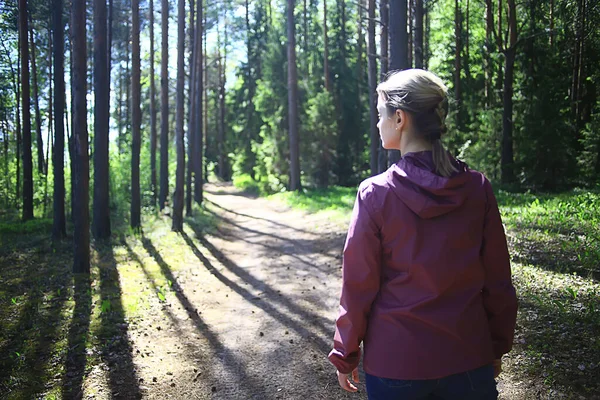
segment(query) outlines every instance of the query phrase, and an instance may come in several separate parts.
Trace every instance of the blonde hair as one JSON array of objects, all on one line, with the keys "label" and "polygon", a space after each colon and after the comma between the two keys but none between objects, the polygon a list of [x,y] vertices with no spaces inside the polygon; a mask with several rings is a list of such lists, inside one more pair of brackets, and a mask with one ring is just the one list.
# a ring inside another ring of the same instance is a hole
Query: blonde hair
[{"label": "blonde hair", "polygon": [[446,177],[457,171],[441,141],[441,136],[447,132],[445,121],[448,111],[448,103],[447,88],[440,78],[431,72],[419,69],[409,69],[391,72],[384,81],[379,84],[376,91],[385,101],[388,115],[392,115],[398,108],[412,115],[416,134],[421,136],[432,144],[432,154],[437,173]]}]

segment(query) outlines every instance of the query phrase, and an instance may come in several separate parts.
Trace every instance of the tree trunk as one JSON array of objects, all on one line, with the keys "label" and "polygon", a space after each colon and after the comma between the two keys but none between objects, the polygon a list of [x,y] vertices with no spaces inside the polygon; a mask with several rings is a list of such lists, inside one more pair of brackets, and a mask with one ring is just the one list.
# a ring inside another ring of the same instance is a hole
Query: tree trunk
[{"label": "tree trunk", "polygon": [[150,37],[150,153],[151,175],[151,181],[152,203],[156,207],[158,198],[157,187],[156,159],[157,145],[157,133],[156,102],[155,68],[154,29],[154,0],[149,0],[149,15]]},{"label": "tree trunk", "polygon": [[195,128],[196,120],[194,112],[195,104],[195,90],[194,92],[195,76],[196,40],[195,33],[195,4],[194,0],[190,0],[189,5],[190,11],[188,33],[190,46],[188,68],[189,68],[188,91],[188,118],[187,141],[187,149],[188,155],[187,159],[186,182],[186,192],[185,201],[186,215],[192,216],[192,208],[193,162],[194,164],[193,154],[195,147],[194,143],[195,135]]},{"label": "tree trunk", "polygon": [[[409,68],[408,61],[408,43],[407,20],[407,0],[399,0],[390,2],[390,21],[398,21],[398,23],[390,24],[390,70],[403,70]],[[395,163],[399,160],[401,155],[399,150],[389,150],[389,159],[390,163]]]},{"label": "tree trunk", "polygon": [[20,45],[21,69],[21,87],[23,140],[23,204],[22,217],[24,221],[33,219],[33,176],[32,171],[33,167],[31,146],[32,146],[31,130],[29,68],[28,27],[28,19],[27,0],[19,0],[19,29],[21,41]]},{"label": "tree trunk", "polygon": [[[53,137],[53,98],[54,98],[52,85],[53,81],[53,51],[54,51],[52,39],[53,34],[51,29],[49,25],[48,30],[48,81],[49,85],[48,96],[48,141],[52,143]],[[44,172],[47,176],[49,168],[49,160],[50,154],[49,149],[46,154],[45,161],[45,170]],[[53,146],[52,145],[47,148],[52,150]]]},{"label": "tree trunk", "polygon": [[[381,22],[380,43],[381,52],[380,63],[380,80],[384,80],[389,69],[389,37],[388,33],[389,21],[389,0],[380,0],[380,18]],[[388,150],[383,149],[380,138],[379,140],[380,146],[379,144],[378,165],[378,172],[381,173],[387,168],[388,162]]]},{"label": "tree trunk", "polygon": [[407,10],[408,14],[407,22],[408,36],[408,68],[412,68],[413,64],[413,10],[413,6],[414,0],[408,0],[408,6]]},{"label": "tree trunk", "polygon": [[140,161],[141,139],[141,83],[140,48],[140,19],[139,0],[131,0],[132,14],[131,34],[132,40],[132,55],[131,74],[132,78],[131,93],[131,101],[132,141],[131,176],[131,215],[130,226],[134,229],[141,229],[141,206],[140,183]]},{"label": "tree trunk", "polygon": [[423,61],[423,0],[415,0],[415,17],[414,40],[414,50],[415,68],[422,69],[424,64]]},{"label": "tree trunk", "polygon": [[324,51],[324,82],[325,88],[328,92],[331,91],[330,79],[329,74],[329,64],[328,57],[329,59],[328,48],[328,42],[327,19],[327,0],[323,0],[323,29]]},{"label": "tree trunk", "polygon": [[54,133],[55,137],[52,156],[53,174],[53,221],[52,236],[53,240],[59,240],[66,236],[65,197],[64,159],[65,134],[64,130],[65,102],[64,59],[64,27],[62,18],[63,12],[63,0],[52,0],[53,16],[53,40],[54,86]]},{"label": "tree trunk", "polygon": [[368,40],[368,70],[369,92],[370,118],[370,130],[371,148],[370,159],[371,175],[375,175],[379,172],[378,163],[378,156],[380,145],[380,139],[377,127],[378,118],[376,89],[377,83],[377,67],[375,37],[375,0],[368,0],[368,26],[367,30]]},{"label": "tree trunk", "polygon": [[195,147],[193,169],[194,167],[194,197],[197,204],[201,206],[203,199],[203,137],[205,118],[202,118],[203,112],[203,92],[204,88],[203,69],[203,63],[205,59],[203,55],[203,32],[204,28],[203,19],[203,5],[202,0],[198,0],[195,33],[196,40],[194,52],[195,52],[195,79],[194,92],[195,100],[194,104],[196,121],[195,124],[195,138],[194,143]]},{"label": "tree trunk", "polygon": [[185,42],[185,0],[178,0],[178,34],[177,47],[178,51],[177,64],[176,103],[176,145],[177,155],[176,178],[176,185],[173,198],[173,211],[172,230],[178,232],[183,232],[183,226],[184,189],[185,169],[184,129],[184,81],[185,77],[184,64]]},{"label": "tree trunk", "polygon": [[[204,84],[202,85],[203,97],[203,132],[208,136],[208,82],[207,78],[208,74],[208,68],[207,45],[207,34],[203,31],[203,44],[204,44],[202,52],[203,58],[203,80]],[[201,170],[203,181],[208,179],[208,172],[206,168]],[[203,26],[207,26],[207,13],[203,13]],[[205,155],[205,150],[200,146],[201,153],[199,156],[202,160]]]},{"label": "tree trunk", "polygon": [[168,89],[169,82],[168,75],[168,58],[169,54],[168,49],[168,24],[169,0],[161,0],[161,21],[162,37],[161,60],[161,135],[160,139],[161,143],[160,150],[160,183],[159,204],[160,210],[163,210],[167,202],[169,189],[168,180],[168,150],[169,140],[168,136],[169,122],[169,115],[168,100],[169,96]]},{"label": "tree trunk", "polygon": [[45,172],[44,150],[41,124],[42,126],[39,102],[39,96],[37,72],[37,63],[35,49],[36,47],[34,37],[33,27],[29,27],[29,31],[31,46],[31,62],[33,86],[33,98],[35,115],[37,151],[38,170],[39,174],[44,174]]},{"label": "tree trunk", "polygon": [[513,88],[514,66],[516,53],[517,35],[517,24],[515,0],[508,0],[509,16],[508,14],[509,32],[509,45],[505,51],[505,59],[503,101],[503,132],[502,143],[501,166],[501,181],[504,183],[510,183],[514,182],[513,156],[513,139],[512,135],[513,125],[513,98]]},{"label": "tree trunk", "polygon": [[301,191],[299,152],[299,147],[297,105],[297,83],[295,30],[294,9],[295,0],[287,0],[287,25],[288,47],[287,51],[288,71],[288,79],[289,133],[290,159],[290,191]]},{"label": "tree trunk", "polygon": [[[503,0],[498,0],[498,10],[497,39],[496,48],[500,51],[504,50],[504,46],[502,37],[503,27],[502,18],[503,4]],[[504,81],[503,74],[503,66],[502,62],[498,62],[497,69],[498,67],[498,73],[496,79],[496,90],[499,94],[503,89],[503,85]]]},{"label": "tree trunk", "polygon": [[95,98],[94,117],[94,150],[93,154],[94,174],[94,182],[92,228],[94,239],[101,240],[109,238],[111,234],[109,199],[109,126],[110,80],[108,69],[109,61],[107,60],[109,52],[107,44],[107,15],[106,0],[94,0],[94,94]]},{"label": "tree trunk", "polygon": [[462,46],[462,12],[459,0],[455,0],[455,25],[454,23],[455,41],[454,66],[454,95],[456,103],[456,107],[457,111],[456,116],[456,122],[457,130],[461,131],[463,128],[463,109],[461,77],[462,64],[461,60]]},{"label": "tree trunk", "polygon": [[554,45],[554,24],[555,4],[555,0],[551,0],[550,3],[550,30],[549,34],[550,38],[550,46],[553,47]]},{"label": "tree trunk", "polygon": [[73,1],[71,12],[71,24],[73,69],[72,74],[73,96],[72,102],[73,108],[73,130],[74,176],[74,219],[74,252],[73,273],[90,273],[89,200],[89,168],[88,149],[86,83],[87,75],[86,71],[87,63],[86,38],[86,18],[85,1]]},{"label": "tree trunk", "polygon": [[[358,30],[357,53],[357,69],[356,76],[358,80],[357,83],[357,92],[359,101],[362,101],[362,90],[363,82],[362,84],[363,70],[363,44],[364,40],[363,25],[363,7],[364,0],[359,0],[358,9]],[[362,126],[362,118],[360,118],[361,124]]]},{"label": "tree trunk", "polygon": [[493,82],[492,84],[493,74],[492,67],[493,63],[491,55],[494,51],[492,47],[493,46],[492,33],[494,28],[492,0],[486,0],[486,27],[484,59],[484,68],[485,78],[484,87],[485,105],[486,109],[490,108],[493,102]]},{"label": "tree trunk", "polygon": [[113,0],[108,0],[108,14],[107,37],[107,64],[108,62],[107,70],[110,76],[111,67],[112,61],[112,39],[113,23],[112,25],[113,19]]}]

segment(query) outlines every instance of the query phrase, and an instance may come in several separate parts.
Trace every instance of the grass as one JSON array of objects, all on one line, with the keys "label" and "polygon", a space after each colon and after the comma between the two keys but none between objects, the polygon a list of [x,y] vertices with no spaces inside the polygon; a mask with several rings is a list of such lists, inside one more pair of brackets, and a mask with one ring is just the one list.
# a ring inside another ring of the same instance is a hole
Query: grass
[{"label": "grass", "polygon": [[[140,319],[157,303],[168,303],[174,295],[168,276],[175,274],[181,264],[179,250],[186,244],[180,236],[170,230],[170,219],[155,215],[145,217],[142,234],[130,231],[122,222],[113,225],[113,239],[105,243],[93,243],[90,276],[71,274],[72,260],[72,244],[70,238],[54,244],[49,240],[51,221],[37,220],[26,223],[0,223],[0,319],[0,399],[56,398],[75,398],[82,387],[84,376],[90,372],[93,366],[105,365],[109,381],[126,379],[117,368],[134,371],[126,333],[128,325]],[[195,217],[186,219],[186,228],[191,232],[190,223],[197,229],[209,231],[215,226],[214,217],[196,208]],[[172,266],[172,270],[164,271],[165,265]]]}]

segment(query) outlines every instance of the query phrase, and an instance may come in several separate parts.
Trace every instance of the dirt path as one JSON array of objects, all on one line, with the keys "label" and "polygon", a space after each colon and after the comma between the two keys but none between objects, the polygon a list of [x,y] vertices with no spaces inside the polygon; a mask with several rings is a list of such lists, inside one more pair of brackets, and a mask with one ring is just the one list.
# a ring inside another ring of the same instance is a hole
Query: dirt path
[{"label": "dirt path", "polygon": [[[207,206],[220,222],[219,231],[211,235],[199,235],[189,230],[181,237],[187,246],[175,256],[180,268],[172,268],[173,256],[157,250],[155,246],[161,239],[147,232],[140,240],[148,258],[152,256],[172,285],[172,294],[166,303],[156,302],[148,316],[137,321],[128,321],[126,334],[113,354],[108,350],[104,356],[108,367],[95,366],[83,383],[82,394],[84,398],[210,399],[365,399],[364,383],[360,383],[361,393],[352,395],[344,393],[337,385],[334,370],[326,358],[331,345],[340,287],[341,252],[345,236],[345,226],[259,198],[245,197],[229,185],[206,185]],[[499,383],[507,398],[530,398],[523,393],[515,393],[510,380]],[[132,252],[128,258],[142,257]]]}]

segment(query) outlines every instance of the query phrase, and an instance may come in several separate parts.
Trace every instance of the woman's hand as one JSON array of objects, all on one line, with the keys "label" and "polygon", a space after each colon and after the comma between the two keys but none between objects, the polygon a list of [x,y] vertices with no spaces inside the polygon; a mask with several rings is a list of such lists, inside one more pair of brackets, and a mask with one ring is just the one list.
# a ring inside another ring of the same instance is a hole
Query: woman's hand
[{"label": "woman's hand", "polygon": [[[337,373],[338,381],[342,389],[343,389],[350,392],[357,392],[358,388],[354,385],[352,384],[348,378],[349,374],[344,374],[337,371]],[[351,372],[352,379],[355,383],[359,383],[359,378],[358,367]]]},{"label": "woman's hand", "polygon": [[500,359],[495,359],[492,364],[492,365],[494,369],[494,378],[497,378],[502,371],[502,360]]}]

